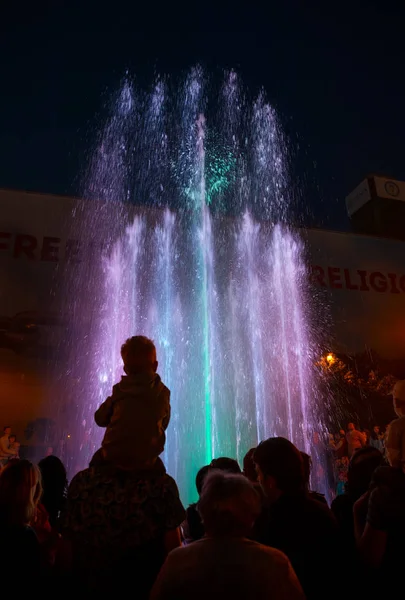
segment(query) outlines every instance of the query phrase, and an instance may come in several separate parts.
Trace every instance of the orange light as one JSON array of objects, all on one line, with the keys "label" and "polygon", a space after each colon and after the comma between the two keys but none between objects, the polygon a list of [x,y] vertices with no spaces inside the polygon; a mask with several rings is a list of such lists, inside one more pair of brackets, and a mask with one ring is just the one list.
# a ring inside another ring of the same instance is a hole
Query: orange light
[{"label": "orange light", "polygon": [[333,364],[333,363],[335,360],[334,355],[330,353],[326,356],[326,359],[329,364]]}]

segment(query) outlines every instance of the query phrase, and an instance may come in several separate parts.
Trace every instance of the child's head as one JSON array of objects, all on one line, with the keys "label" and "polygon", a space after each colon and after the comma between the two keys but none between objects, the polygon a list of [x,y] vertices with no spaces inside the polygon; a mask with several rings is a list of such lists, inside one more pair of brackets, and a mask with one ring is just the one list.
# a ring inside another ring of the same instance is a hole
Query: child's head
[{"label": "child's head", "polygon": [[16,442],[16,436],[13,434],[9,436],[9,443],[11,444]]},{"label": "child's head", "polygon": [[399,417],[405,416],[405,380],[401,380],[396,382],[393,389],[392,393],[393,397],[394,409],[396,413]]},{"label": "child's head", "polygon": [[121,354],[124,365],[124,370],[127,375],[132,375],[151,371],[156,372],[158,365],[155,346],[152,340],[144,336],[133,336],[124,343],[121,348]]}]

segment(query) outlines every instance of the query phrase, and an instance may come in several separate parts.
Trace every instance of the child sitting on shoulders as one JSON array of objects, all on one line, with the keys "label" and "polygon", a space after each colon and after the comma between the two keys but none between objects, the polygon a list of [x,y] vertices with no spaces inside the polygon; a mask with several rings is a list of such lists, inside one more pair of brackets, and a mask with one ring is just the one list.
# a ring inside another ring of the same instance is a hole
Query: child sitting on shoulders
[{"label": "child sitting on shoulders", "polygon": [[162,382],[156,371],[158,366],[155,344],[145,336],[135,336],[126,340],[121,349],[121,354],[126,375],[113,388],[112,395],[105,400],[95,413],[95,420],[98,426],[107,428],[100,448],[93,457],[90,467],[106,462],[123,469],[152,470],[164,475],[165,469],[159,455],[164,451],[165,439],[165,431],[170,421],[170,391]]}]

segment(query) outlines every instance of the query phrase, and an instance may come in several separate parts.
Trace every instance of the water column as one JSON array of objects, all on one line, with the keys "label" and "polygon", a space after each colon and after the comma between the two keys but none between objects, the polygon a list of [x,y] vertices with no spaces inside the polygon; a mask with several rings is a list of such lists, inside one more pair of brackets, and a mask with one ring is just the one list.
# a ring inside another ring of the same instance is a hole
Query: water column
[{"label": "water column", "polygon": [[246,306],[246,312],[241,321],[246,322],[253,380],[255,406],[256,426],[256,441],[258,442],[266,438],[267,429],[267,411],[264,384],[265,370],[264,366],[262,336],[265,332],[261,312],[261,285],[258,270],[260,225],[254,222],[247,211],[243,217],[238,237],[239,259],[243,266],[243,296],[242,301]]},{"label": "water column", "polygon": [[299,398],[299,405],[294,408],[297,412],[293,419],[296,429],[292,438],[302,448],[308,453],[310,449],[309,438],[310,431],[308,419],[309,387],[312,371],[308,360],[311,348],[308,336],[308,325],[304,316],[305,298],[305,291],[302,287],[306,272],[302,254],[302,245],[293,235],[290,231],[280,225],[276,225],[274,233],[274,245],[281,249],[284,264],[285,282],[283,288],[290,303],[289,318],[290,331],[289,336],[289,343],[294,357],[296,376],[294,382],[295,386],[292,392],[294,398]]},{"label": "water column", "polygon": [[[153,289],[156,295],[154,302],[155,309],[153,315],[149,317],[150,325],[153,331],[152,336],[158,346],[159,369],[162,379],[171,391],[172,421],[170,425],[171,429],[175,429],[175,422],[178,411],[178,397],[181,392],[178,379],[178,369],[174,362],[175,351],[182,336],[182,331],[175,326],[174,311],[175,294],[174,289],[174,271],[175,249],[174,234],[176,222],[175,215],[166,207],[162,216],[162,221],[155,226],[154,237],[154,244],[156,255],[154,280]],[[164,456],[165,464],[170,466],[170,472],[176,476],[175,444],[170,444],[174,436],[167,436]]]},{"label": "water column", "polygon": [[210,293],[212,289],[213,263],[211,218],[206,202],[205,161],[205,149],[204,145],[205,133],[205,116],[200,115],[197,122],[198,132],[197,138],[199,179],[200,187],[199,191],[201,222],[201,228],[199,232],[199,237],[201,252],[201,266],[202,270],[201,285],[202,313],[203,339],[203,374],[204,396],[204,407],[205,457],[205,464],[209,464],[213,458],[214,444],[213,434],[212,411],[213,399],[212,394],[214,381],[212,364],[213,354],[212,342],[211,303]]}]

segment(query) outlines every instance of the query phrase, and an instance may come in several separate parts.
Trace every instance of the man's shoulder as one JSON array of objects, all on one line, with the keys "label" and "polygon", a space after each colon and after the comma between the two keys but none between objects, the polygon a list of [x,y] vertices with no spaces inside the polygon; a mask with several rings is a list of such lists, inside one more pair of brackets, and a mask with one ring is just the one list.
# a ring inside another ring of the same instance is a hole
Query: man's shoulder
[{"label": "man's shoulder", "polygon": [[305,512],[313,518],[320,522],[322,522],[331,526],[336,527],[336,522],[333,513],[327,504],[328,503],[321,502],[310,497],[306,495],[305,500]]},{"label": "man's shoulder", "polygon": [[174,561],[181,560],[182,563],[188,558],[203,554],[207,551],[210,555],[210,542],[207,538],[203,538],[193,542],[184,546],[181,546],[172,550],[168,556],[168,562]]},{"label": "man's shoulder", "polygon": [[260,556],[260,555],[264,558],[271,559],[279,565],[286,564],[288,563],[288,559],[286,555],[282,551],[271,546],[268,546],[252,540],[246,540],[246,546],[250,553]]}]

